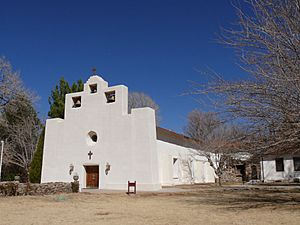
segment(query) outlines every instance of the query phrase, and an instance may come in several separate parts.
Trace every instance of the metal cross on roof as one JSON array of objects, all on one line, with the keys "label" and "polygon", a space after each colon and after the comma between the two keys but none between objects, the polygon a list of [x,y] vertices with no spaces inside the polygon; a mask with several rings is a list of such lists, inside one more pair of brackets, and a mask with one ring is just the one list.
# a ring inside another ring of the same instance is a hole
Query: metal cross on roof
[{"label": "metal cross on roof", "polygon": [[96,70],[95,66],[92,70],[94,76],[95,74],[96,76]]}]

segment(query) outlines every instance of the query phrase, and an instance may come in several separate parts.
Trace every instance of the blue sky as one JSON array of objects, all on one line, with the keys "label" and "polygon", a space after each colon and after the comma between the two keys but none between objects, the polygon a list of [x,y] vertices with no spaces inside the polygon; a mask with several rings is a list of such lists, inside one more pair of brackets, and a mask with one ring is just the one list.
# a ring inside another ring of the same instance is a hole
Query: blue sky
[{"label": "blue sky", "polygon": [[48,99],[51,90],[63,75],[70,83],[79,79],[87,80],[91,73],[91,68],[96,67],[99,74],[112,85],[121,84],[128,86],[130,91],[139,91],[150,95],[160,106],[162,121],[161,126],[181,133],[187,114],[194,109],[207,110],[206,106],[201,105],[196,101],[197,97],[193,96],[180,96],[191,88],[187,80],[200,81],[204,78],[197,70],[205,70],[208,66],[229,79],[237,79],[242,73],[236,64],[237,60],[232,50],[216,43],[216,39],[221,27],[227,27],[237,20],[234,9],[229,0],[194,1],[190,0],[138,0],[117,1],[113,0],[85,1],[35,1],[12,0],[1,1],[0,14],[0,55],[7,57],[15,69],[20,71],[26,86],[40,96],[37,108],[41,117],[45,119],[49,108]]}]

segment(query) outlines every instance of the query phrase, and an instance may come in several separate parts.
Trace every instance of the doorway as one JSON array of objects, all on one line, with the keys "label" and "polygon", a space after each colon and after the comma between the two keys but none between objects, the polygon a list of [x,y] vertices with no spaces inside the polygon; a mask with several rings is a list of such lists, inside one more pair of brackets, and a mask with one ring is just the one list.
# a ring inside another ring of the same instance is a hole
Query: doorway
[{"label": "doorway", "polygon": [[247,180],[246,173],[246,169],[245,164],[239,164],[241,165],[236,165],[237,170],[240,174],[240,175],[242,178],[242,182],[245,182]]},{"label": "doorway", "polygon": [[99,187],[99,167],[98,165],[96,166],[85,166],[86,176],[86,188],[93,188],[98,189]]},{"label": "doorway", "polygon": [[251,179],[255,180],[258,179],[258,174],[256,165],[252,165],[251,168]]}]

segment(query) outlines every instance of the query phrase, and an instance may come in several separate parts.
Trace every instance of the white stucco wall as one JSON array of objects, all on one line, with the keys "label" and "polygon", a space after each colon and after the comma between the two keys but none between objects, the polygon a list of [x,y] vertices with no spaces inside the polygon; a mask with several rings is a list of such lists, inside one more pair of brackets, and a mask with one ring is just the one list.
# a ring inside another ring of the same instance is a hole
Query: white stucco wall
[{"label": "white stucco wall", "polygon": [[263,161],[260,162],[262,171],[261,172],[261,176],[266,182],[270,181],[283,180],[287,180],[292,179],[296,177],[300,177],[300,171],[294,171],[294,166],[293,157],[300,157],[299,155],[297,156],[293,156],[285,155],[287,156],[278,157],[276,158],[283,158],[284,166],[284,171],[276,171],[276,166],[275,159],[276,157],[268,156],[270,157],[265,157]]},{"label": "white stucco wall", "polygon": [[[98,76],[91,76],[84,86],[84,91],[66,95],[65,110],[65,119],[47,119],[46,126],[41,182],[71,182],[75,173],[79,175],[80,188],[86,188],[86,173],[85,166],[99,166],[99,189],[114,189],[127,190],[127,181],[137,181],[137,190],[160,190],[162,185],[215,182],[215,178],[213,170],[209,165],[205,157],[194,156],[188,148],[157,140],[156,135],[155,112],[150,108],[133,109],[128,115],[128,90],[126,86],[121,85],[109,87],[107,82]],[[115,102],[107,104],[106,92],[115,91]],[[73,97],[81,97],[81,107],[74,108]],[[95,144],[87,134],[92,131],[97,133],[98,139]],[[91,93],[90,85],[97,85],[97,93]],[[110,171],[105,175],[106,164],[110,164]],[[174,170],[173,158],[177,158],[177,166]],[[69,175],[70,165],[74,165],[74,171]],[[90,160],[88,155],[90,150],[93,154]]]},{"label": "white stucco wall", "polygon": [[[195,183],[211,183],[215,182],[215,177],[213,169],[210,166],[205,157],[201,156],[197,156],[188,148],[169,143],[163,141],[157,140],[157,145],[159,162],[160,174],[160,178],[161,184],[165,186],[172,185],[186,184]],[[176,168],[173,164],[173,160],[175,157],[178,161],[178,167]]]},{"label": "white stucco wall", "polygon": [[[128,88],[122,85],[110,87],[101,77],[93,76],[85,84],[83,92],[68,94],[66,95],[65,114],[65,119],[47,119],[46,126],[42,174],[42,182],[50,182],[59,181],[68,182],[72,181],[72,177],[75,171],[79,174],[80,188],[86,188],[86,181],[84,165],[99,165],[99,188],[104,189],[121,189],[126,190],[128,181],[137,181],[138,185],[138,190],[157,190],[161,188],[159,176],[158,156],[156,149],[156,135],[155,114],[153,109],[149,108],[134,109],[131,114],[127,114],[128,100]],[[116,101],[113,103],[107,103],[105,91],[116,91]],[[88,134],[91,131],[95,131],[98,136],[98,140],[96,144],[90,145]],[[81,96],[81,107],[77,108],[72,108],[73,102],[72,97]],[[88,85],[97,84],[97,93],[91,93]],[[105,169],[107,163],[111,164],[111,169],[106,176]],[[69,174],[70,163],[74,165],[74,171],[72,175]],[[93,154],[91,160],[89,160],[88,153],[91,150]]]}]

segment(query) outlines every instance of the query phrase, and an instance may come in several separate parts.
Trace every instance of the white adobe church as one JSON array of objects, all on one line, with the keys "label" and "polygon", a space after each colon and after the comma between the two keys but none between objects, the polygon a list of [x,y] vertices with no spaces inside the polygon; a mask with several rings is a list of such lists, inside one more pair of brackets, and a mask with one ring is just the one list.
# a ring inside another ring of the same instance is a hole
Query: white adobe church
[{"label": "white adobe church", "polygon": [[215,175],[205,157],[195,156],[191,152],[192,143],[187,137],[156,126],[154,109],[148,108],[141,108],[133,109],[128,114],[128,88],[123,85],[109,87],[107,82],[98,76],[92,75],[84,85],[84,91],[75,93],[67,94],[65,99],[65,118],[48,119],[46,123],[42,173],[41,183],[52,182],[71,182],[75,173],[79,175],[80,188],[114,189],[127,190],[128,181],[136,182],[137,190],[159,190],[163,186],[192,183],[200,183],[215,182]]}]

